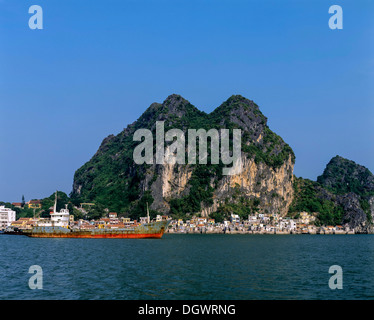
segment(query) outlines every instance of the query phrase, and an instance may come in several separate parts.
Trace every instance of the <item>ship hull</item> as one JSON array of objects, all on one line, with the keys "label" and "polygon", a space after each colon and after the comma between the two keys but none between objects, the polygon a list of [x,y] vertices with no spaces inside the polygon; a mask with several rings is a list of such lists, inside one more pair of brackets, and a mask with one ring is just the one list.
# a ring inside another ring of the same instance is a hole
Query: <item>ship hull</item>
[{"label": "ship hull", "polygon": [[117,233],[111,232],[113,233],[95,233],[87,232],[81,231],[83,232],[73,232],[66,234],[44,233],[38,233],[24,234],[30,237],[39,238],[111,238],[116,239],[114,238],[120,239],[120,238],[124,239],[125,238],[129,239],[152,238],[161,238],[164,233],[144,234],[133,234],[129,233],[127,234]]},{"label": "ship hull", "polygon": [[130,228],[114,229],[106,229],[80,230],[73,230],[61,227],[44,227],[38,226],[29,231],[25,231],[24,234],[29,237],[40,238],[101,238],[124,239],[158,238],[158,239],[162,237],[170,221],[159,221]]}]

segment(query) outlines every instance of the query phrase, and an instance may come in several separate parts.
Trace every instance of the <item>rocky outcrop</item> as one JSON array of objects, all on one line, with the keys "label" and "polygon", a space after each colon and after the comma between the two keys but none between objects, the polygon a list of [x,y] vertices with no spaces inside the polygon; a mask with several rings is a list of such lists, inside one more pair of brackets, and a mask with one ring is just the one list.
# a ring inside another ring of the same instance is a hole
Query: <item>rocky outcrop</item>
[{"label": "rocky outcrop", "polygon": [[326,189],[325,193],[329,199],[333,201],[342,208],[343,212],[342,223],[359,233],[373,232],[372,218],[374,213],[374,175],[365,167],[355,163],[354,161],[349,160],[337,155],[330,160],[325,169],[322,175],[317,178],[317,182]]},{"label": "rocky outcrop", "polygon": [[[117,136],[112,135],[105,139],[94,157],[77,171],[74,178],[72,197],[80,201],[93,201],[100,202],[115,211],[132,212],[145,195],[151,203],[149,207],[157,212],[179,214],[199,214],[206,216],[233,200],[232,194],[239,190],[241,198],[259,200],[256,208],[258,212],[278,213],[285,215],[292,200],[293,192],[292,186],[295,157],[291,148],[267,126],[267,119],[254,102],[238,95],[231,97],[209,115],[200,111],[179,95],[172,94],[162,103],[153,103],[138,120],[130,125]],[[132,158],[132,152],[137,143],[131,140],[136,129],[143,128],[151,130],[154,135],[156,121],[164,121],[166,130],[177,128],[185,132],[189,129],[241,129],[242,150],[241,155],[241,173],[231,176],[221,175],[223,164],[213,165],[209,163],[203,168],[194,164],[164,164],[136,165]]]},{"label": "rocky outcrop", "polygon": [[[227,197],[233,188],[238,188],[241,194],[251,198],[256,198],[260,200],[260,205],[261,211],[272,214],[277,214],[286,215],[293,196],[293,169],[294,165],[290,154],[287,161],[283,163],[280,167],[274,169],[261,162],[257,164],[252,158],[242,157],[242,169],[240,174],[229,176],[223,179],[215,192],[215,206],[213,210],[217,208]],[[205,208],[206,212],[210,214],[209,208]]]},{"label": "rocky outcrop", "polygon": [[[232,191],[238,189],[241,195],[250,198],[256,198],[260,200],[259,211],[270,213],[286,215],[293,196],[293,189],[292,185],[293,177],[293,167],[294,165],[290,156],[287,162],[278,168],[274,169],[262,163],[256,164],[253,159],[248,159],[244,154],[242,157],[242,169],[240,174],[225,176],[219,182],[213,193],[213,203],[208,206],[201,203],[201,216],[207,216],[211,213],[216,211],[227,199],[231,199]],[[188,195],[189,189],[189,181],[192,175],[193,170],[193,166],[163,165],[149,172],[144,182],[145,190],[151,190],[152,195],[155,200],[152,204],[152,209],[167,213],[170,208],[169,203],[170,199],[183,197]],[[211,188],[215,187],[213,181],[211,181]],[[153,172],[156,172],[156,179],[154,176]],[[152,178],[154,180],[151,185]]]},{"label": "rocky outcrop", "polygon": [[317,182],[329,189],[341,193],[353,192],[361,196],[368,195],[374,193],[374,175],[365,167],[355,163],[354,161],[349,160],[337,155],[330,160],[325,169],[322,175],[317,178]]},{"label": "rocky outcrop", "polygon": [[342,222],[347,225],[352,229],[353,229],[358,233],[362,232],[366,232],[368,226],[367,216],[362,208],[361,208],[359,196],[351,192],[346,194],[337,196],[336,199],[337,203],[343,207],[344,213],[343,217]]}]

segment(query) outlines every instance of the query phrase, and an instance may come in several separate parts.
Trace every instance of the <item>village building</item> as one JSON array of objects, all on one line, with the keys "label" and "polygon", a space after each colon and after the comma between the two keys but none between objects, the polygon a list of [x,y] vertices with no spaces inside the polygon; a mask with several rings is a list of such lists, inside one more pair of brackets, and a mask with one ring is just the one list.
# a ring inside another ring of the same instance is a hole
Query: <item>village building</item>
[{"label": "village building", "polygon": [[0,206],[0,229],[2,229],[6,228],[11,225],[12,222],[16,220],[16,212],[13,210],[4,206]]},{"label": "village building", "polygon": [[17,202],[13,202],[12,205],[17,208],[22,208],[22,203]]},{"label": "village building", "polygon": [[231,214],[230,219],[231,223],[236,224],[236,223],[238,224],[240,223],[240,219],[239,215],[235,214]]},{"label": "village building", "polygon": [[33,209],[41,209],[41,200],[32,200],[26,203],[26,204],[28,208]]},{"label": "village building", "polygon": [[117,213],[115,212],[110,212],[108,216],[109,216],[110,219],[117,219]]}]

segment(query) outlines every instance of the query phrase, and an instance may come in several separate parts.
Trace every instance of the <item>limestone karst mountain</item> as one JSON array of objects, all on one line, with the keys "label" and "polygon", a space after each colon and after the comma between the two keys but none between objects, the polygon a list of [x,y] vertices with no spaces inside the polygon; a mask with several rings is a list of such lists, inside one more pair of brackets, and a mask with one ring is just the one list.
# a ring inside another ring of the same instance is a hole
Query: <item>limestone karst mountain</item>
[{"label": "limestone karst mountain", "polygon": [[[96,154],[75,173],[72,198],[80,201],[89,202],[93,201],[103,204],[111,210],[128,213],[133,217],[143,215],[146,203],[150,204],[151,210],[183,217],[194,214],[200,214],[204,216],[215,215],[218,219],[227,215],[234,210],[244,217],[253,212],[278,213],[285,215],[292,200],[293,192],[292,186],[295,157],[291,148],[277,135],[269,129],[266,118],[255,103],[239,95],[234,95],[209,114],[200,111],[179,95],[172,94],[162,104],[154,103],[133,123],[116,136],[112,135],[104,139]],[[155,137],[156,121],[164,121],[166,131],[176,127],[186,133],[188,129],[229,129],[232,138],[232,129],[241,129],[241,159],[242,169],[240,175],[230,176],[222,176],[223,163],[202,165],[196,164],[166,164],[136,165],[133,159],[133,149],[140,143],[133,140],[133,134],[138,129],[150,129]]]},{"label": "limestone karst mountain", "polygon": [[[172,94],[162,103],[154,103],[133,123],[116,136],[111,135],[104,139],[96,154],[75,173],[71,197],[74,202],[94,202],[110,210],[136,218],[145,214],[147,202],[150,206],[151,214],[162,213],[171,215],[175,218],[186,218],[193,215],[209,216],[221,221],[235,213],[246,219],[250,213],[278,214],[285,216],[294,217],[298,212],[305,211],[316,215],[318,224],[345,224],[359,232],[365,232],[372,227],[372,216],[374,212],[374,177],[369,170],[351,161],[338,156],[332,158],[322,175],[315,181],[294,177],[293,172],[295,161],[294,152],[288,144],[268,127],[266,118],[255,103],[239,95],[234,95],[209,114],[199,110],[181,96]],[[208,147],[207,164],[186,163],[182,164],[159,164],[155,161],[151,164],[135,164],[133,156],[134,149],[140,142],[133,139],[136,129],[147,129],[152,132],[154,152],[156,149],[156,125],[158,121],[163,121],[165,133],[171,129],[181,129],[187,138],[184,146],[188,146],[188,129],[203,129],[207,131],[211,129],[229,129],[231,141],[233,129],[241,129],[241,150],[240,173],[233,175],[223,175],[222,170],[225,166],[221,161],[217,164],[211,164],[211,148]]]}]

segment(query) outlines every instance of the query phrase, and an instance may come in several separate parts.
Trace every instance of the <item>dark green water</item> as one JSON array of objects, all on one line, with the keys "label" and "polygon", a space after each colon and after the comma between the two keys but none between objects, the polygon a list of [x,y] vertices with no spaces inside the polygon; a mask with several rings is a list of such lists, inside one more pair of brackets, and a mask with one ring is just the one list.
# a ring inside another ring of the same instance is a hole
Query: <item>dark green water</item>
[{"label": "dark green water", "polygon": [[[161,240],[147,239],[136,240],[128,239],[41,239],[4,235],[0,235],[0,299],[208,299],[348,299],[374,299],[374,235],[191,235],[178,235],[166,234]],[[43,290],[31,290],[28,285],[29,279],[32,275],[28,272],[30,265],[39,265],[43,270]],[[328,285],[329,278],[333,275],[327,272],[332,265],[340,265],[343,270],[343,290],[331,290]]]}]

